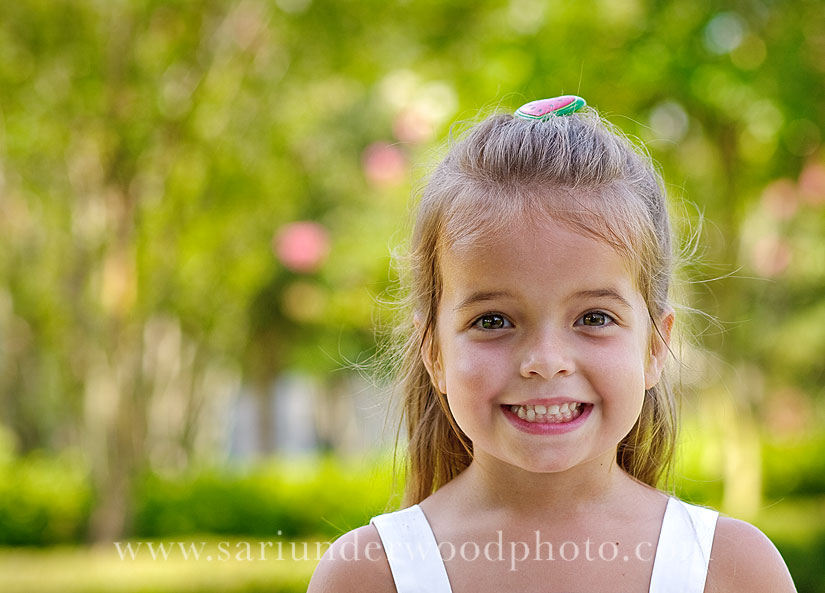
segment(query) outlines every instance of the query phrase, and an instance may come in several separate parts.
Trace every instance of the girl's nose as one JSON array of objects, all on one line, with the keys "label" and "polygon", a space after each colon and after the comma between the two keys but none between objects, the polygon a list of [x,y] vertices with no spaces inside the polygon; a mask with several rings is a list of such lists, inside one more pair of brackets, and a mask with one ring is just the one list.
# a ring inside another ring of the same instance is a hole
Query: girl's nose
[{"label": "girl's nose", "polygon": [[528,378],[540,376],[546,379],[559,375],[570,375],[575,369],[571,348],[563,338],[558,331],[548,331],[537,332],[525,345],[520,366],[520,373],[523,377]]}]

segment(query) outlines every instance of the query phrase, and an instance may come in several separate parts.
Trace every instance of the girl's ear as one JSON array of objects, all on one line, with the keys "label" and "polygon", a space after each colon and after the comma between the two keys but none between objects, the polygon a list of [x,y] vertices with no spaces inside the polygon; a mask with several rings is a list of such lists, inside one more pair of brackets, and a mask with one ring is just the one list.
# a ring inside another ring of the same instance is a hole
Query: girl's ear
[{"label": "girl's ear", "polygon": [[645,371],[645,389],[650,389],[658,383],[665,365],[666,358],[670,351],[669,347],[672,329],[675,318],[675,314],[672,308],[668,307],[662,314],[653,330],[650,342],[650,351],[648,355]]},{"label": "girl's ear", "polygon": [[[427,332],[421,347],[421,356],[432,383],[436,390],[443,394],[446,394],[446,383],[442,366],[440,352],[434,352],[433,345],[433,329]],[[420,331],[422,323],[420,315],[417,312],[414,316],[414,324]]]}]

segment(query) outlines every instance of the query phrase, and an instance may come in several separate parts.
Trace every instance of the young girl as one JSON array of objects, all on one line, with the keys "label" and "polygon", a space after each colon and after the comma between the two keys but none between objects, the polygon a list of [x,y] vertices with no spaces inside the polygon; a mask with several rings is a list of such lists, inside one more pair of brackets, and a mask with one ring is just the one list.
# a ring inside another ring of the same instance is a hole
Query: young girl
[{"label": "young girl", "polygon": [[671,234],[661,180],[648,159],[577,97],[569,96],[530,102],[512,115],[495,115],[481,122],[453,147],[432,175],[420,202],[411,250],[413,311],[402,376],[409,454],[404,510],[375,517],[368,525],[343,535],[328,549],[313,575],[308,592],[410,593],[563,592],[687,593],[718,592],[782,593],[796,590],[782,559],[767,537],[750,525],[683,502],[657,489],[671,461],[676,430],[674,397],[663,374],[675,313],[667,301],[672,264]]}]

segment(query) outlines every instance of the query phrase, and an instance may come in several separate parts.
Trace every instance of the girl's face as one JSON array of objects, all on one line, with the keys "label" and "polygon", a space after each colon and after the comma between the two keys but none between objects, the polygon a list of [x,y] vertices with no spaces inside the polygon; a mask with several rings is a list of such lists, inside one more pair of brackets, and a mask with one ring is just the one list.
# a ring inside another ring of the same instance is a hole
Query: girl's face
[{"label": "girl's face", "polygon": [[[641,410],[645,390],[658,382],[668,349],[653,331],[645,303],[619,253],[602,241],[575,233],[566,226],[551,222],[516,225],[491,244],[447,249],[441,260],[443,291],[437,318],[435,353],[424,347],[426,365],[437,388],[445,395],[457,423],[473,442],[475,458],[489,456],[533,472],[563,471],[615,451],[618,443],[631,430]],[[658,322],[667,339],[674,315],[670,311]]]}]

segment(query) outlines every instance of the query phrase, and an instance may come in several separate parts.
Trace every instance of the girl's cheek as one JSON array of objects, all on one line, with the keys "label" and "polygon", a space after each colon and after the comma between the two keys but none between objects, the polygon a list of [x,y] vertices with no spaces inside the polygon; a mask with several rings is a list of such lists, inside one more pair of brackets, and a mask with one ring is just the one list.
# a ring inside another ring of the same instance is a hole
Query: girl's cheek
[{"label": "girl's cheek", "polygon": [[611,355],[605,355],[598,358],[599,362],[599,368],[602,376],[608,379],[612,377],[622,377],[626,379],[637,375],[644,377],[644,362],[642,357],[634,355],[629,356],[625,353],[615,353]]},{"label": "girl's cheek", "polygon": [[466,387],[478,389],[485,387],[489,389],[491,385],[501,381],[506,380],[508,360],[507,355],[501,348],[491,343],[471,343],[462,344],[454,351],[455,355],[452,362],[454,378]]}]

